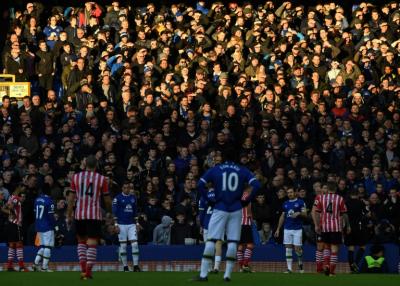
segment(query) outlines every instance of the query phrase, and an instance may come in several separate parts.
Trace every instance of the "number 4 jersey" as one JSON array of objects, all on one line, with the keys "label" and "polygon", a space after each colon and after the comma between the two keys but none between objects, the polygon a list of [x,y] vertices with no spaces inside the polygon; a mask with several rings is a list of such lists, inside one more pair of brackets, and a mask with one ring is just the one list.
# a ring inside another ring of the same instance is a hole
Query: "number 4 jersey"
[{"label": "number 4 jersey", "polygon": [[342,232],[342,219],[341,214],[348,212],[343,198],[339,194],[327,193],[329,194],[318,195],[315,199],[314,205],[316,209],[316,211],[320,213],[320,223],[322,232]]},{"label": "number 4 jersey", "polygon": [[35,201],[34,209],[35,215],[35,226],[36,232],[45,232],[49,231],[54,230],[55,222],[54,215],[55,207],[53,201],[49,196],[41,194]]},{"label": "number 4 jersey", "polygon": [[108,194],[108,184],[106,178],[98,173],[93,171],[83,171],[73,175],[71,181],[71,187],[72,191],[76,193],[77,200],[76,202],[75,219],[80,220],[102,220],[100,203],[101,199],[101,195]]}]

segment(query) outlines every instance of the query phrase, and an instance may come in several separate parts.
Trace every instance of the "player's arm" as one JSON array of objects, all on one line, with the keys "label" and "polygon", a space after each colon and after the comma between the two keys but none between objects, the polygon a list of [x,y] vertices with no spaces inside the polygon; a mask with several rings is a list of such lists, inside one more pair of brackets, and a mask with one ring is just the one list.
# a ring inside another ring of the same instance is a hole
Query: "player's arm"
[{"label": "player's arm", "polygon": [[117,221],[118,205],[118,200],[116,196],[112,201],[112,212],[114,220]]},{"label": "player's arm", "polygon": [[346,233],[349,234],[350,234],[351,230],[351,228],[348,215],[347,213],[342,213],[343,226],[346,228]]},{"label": "player's arm", "polygon": [[52,200],[49,202],[48,215],[49,219],[52,225],[54,226],[56,221],[55,214],[55,206]]},{"label": "player's arm", "polygon": [[320,233],[320,212],[315,204],[314,205],[311,212],[311,216],[315,227],[315,231],[316,233]]},{"label": "player's arm", "polygon": [[105,209],[107,213],[112,213],[112,200],[109,194],[104,194],[103,196]]},{"label": "player's arm", "polygon": [[248,179],[247,183],[249,187],[248,194],[248,198],[247,196],[246,200],[242,201],[242,205],[245,206],[246,206],[254,199],[256,195],[258,190],[261,188],[261,184],[257,178],[255,177],[253,173],[252,173],[248,170],[246,170],[247,174],[247,179]]},{"label": "player's arm", "polygon": [[198,206],[199,213],[198,213],[200,224],[201,225],[203,225],[206,213],[206,203],[204,199],[202,198],[200,198],[199,203],[199,208]]},{"label": "player's arm", "polygon": [[73,190],[72,192],[69,192],[67,196],[67,218],[68,220],[72,220],[73,218],[74,209],[76,198],[76,194]]},{"label": "player's arm", "polygon": [[306,218],[308,217],[307,210],[305,203],[304,202],[301,208],[301,210],[298,215],[298,216],[302,218]]},{"label": "player's arm", "polygon": [[282,213],[279,219],[278,224],[276,231],[274,235],[275,237],[279,237],[280,231],[281,228],[284,222],[286,214],[284,213],[286,212],[282,212]]},{"label": "player's arm", "polygon": [[339,208],[341,216],[342,216],[343,224],[346,229],[346,233],[349,234],[350,234],[351,230],[349,219],[347,212],[347,208],[346,206],[343,198],[341,198]]},{"label": "player's arm", "polygon": [[211,181],[212,173],[212,169],[214,168],[210,168],[199,180],[197,186],[199,192],[202,198],[206,199],[207,201],[207,195],[208,191],[207,184]]},{"label": "player's arm", "polygon": [[105,208],[107,213],[112,213],[112,200],[109,193],[108,182],[105,178],[104,178],[102,186],[102,192],[104,203]]}]

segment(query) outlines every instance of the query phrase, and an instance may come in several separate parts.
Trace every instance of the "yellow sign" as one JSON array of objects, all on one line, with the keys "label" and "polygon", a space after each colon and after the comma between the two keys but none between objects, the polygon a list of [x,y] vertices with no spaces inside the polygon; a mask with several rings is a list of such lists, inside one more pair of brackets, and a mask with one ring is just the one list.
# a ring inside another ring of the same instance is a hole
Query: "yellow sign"
[{"label": "yellow sign", "polygon": [[11,81],[0,81],[0,98],[1,100],[3,96],[8,95],[8,96],[17,98],[17,100],[21,100],[25,96],[30,96],[30,82],[15,82],[15,76],[11,75],[0,74],[0,78],[7,79],[11,79]]}]

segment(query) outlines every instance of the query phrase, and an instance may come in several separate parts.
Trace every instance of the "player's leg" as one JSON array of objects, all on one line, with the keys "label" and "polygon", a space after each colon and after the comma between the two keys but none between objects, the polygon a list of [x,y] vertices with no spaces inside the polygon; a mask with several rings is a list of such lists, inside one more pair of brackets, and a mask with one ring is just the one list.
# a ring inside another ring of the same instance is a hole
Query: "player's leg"
[{"label": "player's leg", "polygon": [[128,231],[128,238],[131,243],[132,253],[133,264],[133,268],[134,272],[139,272],[141,271],[139,265],[139,248],[137,238],[137,229],[135,224],[133,224],[129,226]]},{"label": "player's leg", "polygon": [[242,244],[239,244],[237,252],[237,261],[239,265],[240,269],[241,272],[243,267],[244,253],[245,245],[241,243]]},{"label": "player's leg", "polygon": [[362,259],[365,253],[365,246],[368,241],[367,242],[368,235],[367,231],[364,229],[357,231],[354,236],[354,245],[359,246],[359,247],[356,253],[355,254],[354,268],[356,272],[359,272],[359,267]]},{"label": "player's leg", "polygon": [[360,245],[356,253],[355,258],[355,264],[354,264],[356,267],[357,273],[359,270],[359,266],[362,259],[365,253],[365,249],[366,247],[364,243],[361,245]]},{"label": "player's leg", "polygon": [[323,265],[324,271],[326,275],[329,275],[330,266],[331,252],[331,233],[329,232],[324,232],[320,235],[322,235],[322,240],[324,244],[323,255]]},{"label": "player's leg", "polygon": [[124,271],[129,271],[127,260],[127,242],[128,238],[127,227],[126,225],[119,225],[119,232],[118,236],[119,242],[119,257],[124,268]]},{"label": "player's leg", "polygon": [[19,268],[19,271],[28,271],[25,267],[24,262],[23,243],[22,228],[19,226],[17,226],[17,232],[18,240],[16,244],[16,251]]},{"label": "player's leg", "polygon": [[15,271],[13,267],[14,258],[16,255],[16,251],[15,253],[16,247],[16,242],[13,242],[9,241],[8,244],[8,252],[7,267],[7,271]]},{"label": "player's leg", "polygon": [[300,230],[295,230],[293,234],[294,236],[293,244],[294,244],[295,251],[297,258],[298,262],[299,272],[302,273],[304,272],[303,263],[303,259],[302,240],[302,229],[298,229]]},{"label": "player's leg", "polygon": [[87,229],[88,238],[87,243],[88,246],[86,254],[87,258],[86,274],[85,277],[91,279],[92,277],[92,270],[95,264],[97,257],[97,246],[98,240],[101,235],[101,221],[99,220],[88,220]]},{"label": "player's leg", "polygon": [[218,240],[215,244],[215,251],[214,264],[213,271],[214,273],[218,273],[220,268],[220,266],[222,259],[222,248],[223,242],[222,240]]},{"label": "player's leg", "polygon": [[294,270],[292,269],[293,259],[293,248],[294,238],[292,230],[286,229],[284,229],[284,236],[283,243],[285,246],[285,254],[287,265],[287,271],[284,273],[290,273]]},{"label": "player's leg", "polygon": [[26,271],[26,269],[24,263],[23,243],[22,241],[18,241],[16,244],[16,250],[17,258],[20,272],[21,271]]},{"label": "player's leg", "polygon": [[242,211],[240,210],[230,213],[229,213],[226,225],[227,244],[226,261],[226,267],[224,276],[224,280],[230,281],[232,272],[235,264],[237,248],[237,245],[240,240],[241,230]]},{"label": "player's leg", "polygon": [[39,269],[39,264],[42,262],[44,249],[43,242],[43,234],[42,232],[38,232],[37,235],[38,240],[39,238],[39,248],[37,253],[32,267],[33,271],[38,271]]},{"label": "player's leg", "polygon": [[335,273],[336,266],[338,262],[338,255],[339,245],[335,244],[332,244],[331,247],[330,268],[329,269],[331,275],[334,275]]},{"label": "player's leg", "polygon": [[18,239],[16,230],[15,226],[17,225],[10,223],[8,223],[6,227],[6,232],[8,247],[8,252],[7,267],[7,271],[16,271],[13,267],[14,258],[16,257],[16,242]]},{"label": "player's leg", "polygon": [[33,266],[32,267],[34,271],[40,270],[39,269],[39,264],[42,262],[44,249],[43,245],[41,245],[40,244],[39,249],[36,255]]},{"label": "player's leg", "polygon": [[316,269],[317,273],[322,273],[323,271],[323,256],[324,242],[323,244],[321,235],[317,234],[316,237]]},{"label": "player's leg", "polygon": [[250,262],[251,260],[254,247],[254,244],[252,243],[247,243],[246,246],[244,253],[244,267],[246,267],[246,271],[250,272]]},{"label": "player's leg", "polygon": [[87,260],[87,237],[86,224],[84,220],[76,220],[76,226],[77,238],[78,242],[77,249],[78,258],[81,269],[81,277],[83,277],[86,272]]},{"label": "player's leg", "polygon": [[209,269],[214,258],[215,252],[215,243],[219,240],[221,240],[224,233],[226,223],[227,219],[227,213],[223,211],[219,210],[215,210],[211,216],[209,224],[207,240],[205,246],[201,263],[200,279],[207,279]]},{"label": "player's leg", "polygon": [[340,232],[334,232],[336,233],[332,233],[331,249],[331,253],[329,271],[330,275],[335,275],[335,272],[336,266],[338,262],[338,257],[339,245],[341,244],[342,240],[342,233]]},{"label": "player's leg", "polygon": [[351,272],[355,272],[354,265],[354,254],[355,246],[353,245],[348,245],[347,248],[348,252],[347,250],[347,258],[348,262]]},{"label": "player's leg", "polygon": [[49,231],[44,233],[43,234],[43,243],[44,247],[43,254],[42,271],[47,272],[49,272],[50,271],[48,267],[50,258],[51,256],[51,250],[54,246],[54,231]]}]

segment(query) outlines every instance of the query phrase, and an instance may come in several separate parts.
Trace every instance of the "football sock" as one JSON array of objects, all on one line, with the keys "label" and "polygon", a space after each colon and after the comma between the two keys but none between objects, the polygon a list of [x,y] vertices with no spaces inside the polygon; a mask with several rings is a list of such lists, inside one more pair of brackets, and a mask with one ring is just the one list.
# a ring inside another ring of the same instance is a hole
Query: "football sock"
[{"label": "football sock", "polygon": [[296,252],[298,263],[299,269],[302,270],[303,270],[303,253],[302,249],[298,250]]},{"label": "football sock", "polygon": [[87,251],[87,247],[86,243],[78,243],[78,247],[77,248],[79,261],[81,268],[81,272],[84,273],[86,272],[86,267],[87,257],[86,253]]},{"label": "football sock", "polygon": [[219,270],[222,259],[222,256],[215,256],[214,267],[214,269]]},{"label": "football sock", "polygon": [[96,245],[89,245],[87,251],[87,259],[86,276],[90,277],[92,274],[92,269],[96,261],[97,251]]},{"label": "football sock", "polygon": [[23,258],[24,260],[23,253],[23,248],[21,247],[17,247],[16,251],[17,255],[18,263],[20,268],[24,268],[24,263]]},{"label": "football sock", "polygon": [[316,260],[317,272],[321,272],[323,269],[323,254],[321,250],[316,250]]},{"label": "football sock", "polygon": [[39,265],[39,264],[41,261],[43,257],[44,248],[40,248],[37,253],[36,257],[35,258],[34,264]]},{"label": "football sock", "polygon": [[248,266],[250,262],[252,255],[253,250],[249,248],[246,248],[245,251],[244,256],[244,260],[243,264],[246,266]]},{"label": "football sock", "polygon": [[330,273],[333,274],[335,273],[335,269],[338,261],[337,253],[331,253],[330,262]]},{"label": "football sock", "polygon": [[138,244],[137,242],[133,242],[132,245],[132,251],[133,265],[136,266],[139,264],[139,249]]},{"label": "football sock", "polygon": [[358,266],[360,263],[362,258],[363,258],[365,251],[365,249],[363,248],[359,248],[356,253],[355,262]]},{"label": "football sock", "polygon": [[289,248],[284,249],[286,250],[286,254],[287,268],[290,271],[292,271],[292,264],[293,260],[292,255],[292,250],[293,249]]},{"label": "football sock", "polygon": [[125,268],[127,265],[127,243],[125,242],[120,242],[119,253],[120,258],[123,265]]},{"label": "football sock", "polygon": [[202,257],[201,264],[200,277],[205,278],[203,277],[207,277],[210,266],[212,262],[215,251],[215,242],[211,241],[207,241],[205,247],[203,254],[203,259]]},{"label": "football sock", "polygon": [[44,248],[43,257],[43,261],[42,268],[44,269],[48,269],[48,266],[51,254],[51,249],[49,247],[45,247],[47,248]]},{"label": "football sock", "polygon": [[237,253],[237,260],[241,268],[243,265],[243,252],[242,250],[238,250]]},{"label": "football sock", "polygon": [[15,255],[15,249],[13,247],[9,247],[8,250],[8,259],[7,268],[11,268],[13,267],[13,263]]},{"label": "football sock", "polygon": [[324,249],[323,254],[324,267],[329,267],[330,265],[331,254],[330,249]]},{"label": "football sock", "polygon": [[237,243],[235,242],[228,242],[227,250],[226,255],[226,267],[225,271],[224,278],[231,278],[231,275],[235,264],[237,248]]}]

